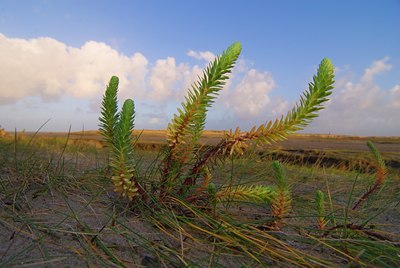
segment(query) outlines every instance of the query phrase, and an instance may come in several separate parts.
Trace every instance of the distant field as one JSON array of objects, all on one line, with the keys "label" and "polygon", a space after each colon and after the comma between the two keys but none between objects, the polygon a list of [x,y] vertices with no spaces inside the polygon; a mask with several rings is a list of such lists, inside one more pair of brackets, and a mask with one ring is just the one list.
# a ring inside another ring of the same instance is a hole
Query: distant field
[{"label": "distant field", "polygon": [[[368,161],[370,156],[366,142],[369,140],[373,142],[383,156],[388,166],[395,169],[400,169],[400,137],[369,137],[321,134],[296,134],[289,137],[287,140],[257,149],[258,154],[267,159],[278,159],[285,162],[289,162],[302,165],[307,164],[313,165],[318,164],[329,166],[348,168],[362,168],[368,166]],[[98,131],[86,131],[84,132],[73,132],[69,134],[60,132],[40,132],[36,134],[38,138],[49,139],[59,138],[63,139],[68,137],[70,145],[78,142],[102,148],[103,144],[102,138]],[[166,144],[166,130],[137,130],[133,133],[138,137],[137,144],[138,147],[145,150],[158,150],[162,146]],[[205,146],[217,144],[224,136],[224,131],[205,131],[199,142]],[[35,134],[27,132],[22,135],[30,136]]]},{"label": "distant field", "polygon": [[[289,149],[294,150],[298,149],[311,150],[337,150],[360,151],[360,152],[368,150],[365,144],[368,140],[374,142],[380,151],[386,153],[400,153],[400,137],[371,137],[351,136],[339,135],[317,134],[296,134],[291,136],[285,141],[280,142],[271,146],[271,148]],[[138,144],[166,144],[166,130],[135,130],[134,135],[138,136]],[[102,138],[98,131],[87,131],[83,132],[74,132],[70,133],[69,138],[72,140],[101,141]],[[217,144],[216,143],[225,136],[223,131],[205,131],[200,141],[202,144],[209,145]],[[36,135],[45,138],[62,137],[67,137],[69,133],[61,132],[41,132]],[[35,133],[27,132],[26,135],[32,135]]]}]

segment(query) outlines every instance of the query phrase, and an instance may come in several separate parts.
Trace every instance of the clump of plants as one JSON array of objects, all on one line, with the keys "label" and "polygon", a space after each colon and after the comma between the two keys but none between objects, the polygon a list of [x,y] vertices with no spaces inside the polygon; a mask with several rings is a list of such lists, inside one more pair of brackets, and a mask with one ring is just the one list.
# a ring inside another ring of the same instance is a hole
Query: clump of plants
[{"label": "clump of plants", "polygon": [[163,152],[162,162],[156,175],[157,182],[144,180],[145,176],[135,168],[134,144],[132,134],[134,127],[135,112],[133,100],[127,99],[119,112],[117,98],[119,77],[113,76],[110,80],[103,98],[100,122],[100,131],[111,153],[112,181],[116,192],[132,201],[141,200],[148,200],[148,196],[155,197],[161,203],[171,196],[177,197],[190,203],[195,203],[201,200],[210,205],[222,202],[242,201],[269,205],[276,220],[275,225],[280,227],[282,218],[286,216],[290,210],[291,198],[290,191],[283,168],[279,162],[274,162],[273,167],[276,174],[276,185],[241,185],[234,187],[223,185],[216,186],[213,182],[213,167],[231,155],[241,155],[247,148],[265,144],[269,144],[286,139],[288,135],[303,129],[316,117],[332,92],[334,80],[334,68],[330,60],[326,58],[321,61],[317,73],[309,84],[309,88],[302,95],[299,102],[285,115],[272,121],[268,121],[245,131],[238,128],[228,131],[225,136],[217,145],[204,148],[198,144],[205,126],[207,111],[223,88],[240,54],[242,48],[240,43],[234,43],[225,51],[209,64],[197,82],[193,83],[182,105],[167,126],[167,140],[168,144]]}]

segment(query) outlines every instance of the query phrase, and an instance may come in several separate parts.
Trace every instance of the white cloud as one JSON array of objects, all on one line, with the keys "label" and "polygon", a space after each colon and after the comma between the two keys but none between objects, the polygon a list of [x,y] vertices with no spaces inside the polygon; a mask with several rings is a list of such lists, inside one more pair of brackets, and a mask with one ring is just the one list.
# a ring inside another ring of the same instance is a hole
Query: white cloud
[{"label": "white cloud", "polygon": [[209,51],[205,51],[199,52],[191,50],[189,50],[186,54],[189,56],[198,60],[203,60],[207,62],[207,63],[214,60],[216,56],[215,55],[215,54]]},{"label": "white cloud", "polygon": [[275,98],[273,102],[273,105],[269,105],[270,111],[274,118],[277,118],[288,113],[289,109],[291,109],[290,102],[287,101],[279,97],[280,98]]},{"label": "white cloud", "polygon": [[104,87],[111,75],[119,75],[121,83],[120,87],[123,94],[129,89],[136,95],[143,94],[144,78],[147,72],[147,60],[142,54],[136,53],[131,58],[121,54],[104,43],[92,41],[87,42],[81,48],[70,47],[54,39],[46,37],[26,40],[26,39],[9,38],[0,34],[0,87],[0,103],[12,103],[26,96],[39,96],[46,101],[58,99],[64,95],[68,95],[79,98],[92,98],[102,94]]},{"label": "white cloud", "polygon": [[203,69],[197,65],[190,66],[189,64],[185,63],[176,64],[175,58],[169,57],[166,59],[157,60],[155,66],[152,68],[149,82],[151,90],[149,91],[148,98],[160,101],[171,101],[182,100],[187,93],[193,82],[197,81],[199,76],[202,76]]},{"label": "white cloud", "polygon": [[167,59],[163,59],[157,60],[155,65],[152,70],[150,80],[150,84],[154,90],[150,93],[151,98],[158,100],[163,100],[167,99],[173,94],[171,89],[175,83],[181,80],[181,69],[185,69],[184,65],[177,66],[174,58],[168,57]]},{"label": "white cloud", "polygon": [[371,82],[376,75],[382,73],[391,69],[392,67],[391,65],[386,62],[390,59],[387,57],[384,58],[380,60],[374,61],[370,67],[365,69],[364,74],[362,77],[360,82],[369,83]]},{"label": "white cloud", "polygon": [[391,104],[394,108],[399,108],[400,110],[400,85],[396,85],[390,90],[390,94]]},{"label": "white cloud", "polygon": [[152,117],[151,119],[150,117],[149,124],[152,125],[161,125],[159,124],[163,123],[161,119],[157,117]]},{"label": "white cloud", "polygon": [[198,77],[202,77],[203,72],[203,68],[197,65],[195,65],[191,67],[187,65],[187,69],[182,70],[182,83],[181,90],[177,93],[178,99],[182,100],[183,96],[187,95],[188,90],[194,82],[198,80]]},{"label": "white cloud", "polygon": [[[103,42],[89,41],[80,47],[71,47],[50,37],[41,37],[32,39],[10,38],[0,34],[0,99],[0,103],[13,103],[28,96],[37,97],[45,101],[56,101],[66,96],[85,99],[92,99],[96,104],[103,92],[105,86],[112,75],[117,75],[120,79],[120,85],[119,89],[121,99],[129,97],[143,100],[150,99],[159,101],[182,100],[191,84],[202,74],[203,68],[197,65],[190,66],[186,63],[177,63],[174,57],[156,60],[153,66],[149,68],[149,63],[145,56],[140,53],[136,53],[129,57],[121,53]],[[187,54],[201,60],[210,61],[216,57],[211,51],[198,52],[191,50]]]},{"label": "white cloud", "polygon": [[270,102],[270,98],[268,95],[273,89],[275,87],[275,83],[270,73],[266,72],[260,72],[254,69],[250,69],[245,75],[238,85],[236,85],[228,97],[227,103],[235,112],[237,116],[244,119],[248,118],[252,118],[259,115]]},{"label": "white cloud", "polygon": [[391,90],[391,92],[393,95],[398,94],[400,94],[400,85],[395,85]]}]

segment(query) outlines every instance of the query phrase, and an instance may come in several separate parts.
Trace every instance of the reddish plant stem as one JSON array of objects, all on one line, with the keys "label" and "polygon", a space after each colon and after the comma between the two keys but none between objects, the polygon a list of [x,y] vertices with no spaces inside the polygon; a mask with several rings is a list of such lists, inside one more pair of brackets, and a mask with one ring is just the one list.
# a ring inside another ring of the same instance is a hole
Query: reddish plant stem
[{"label": "reddish plant stem", "polygon": [[361,196],[355,204],[352,209],[353,210],[357,209],[363,201],[367,200],[371,195],[379,189],[383,182],[385,178],[386,173],[386,169],[383,167],[378,167],[378,169],[376,175],[376,180],[372,187],[365,193]]}]

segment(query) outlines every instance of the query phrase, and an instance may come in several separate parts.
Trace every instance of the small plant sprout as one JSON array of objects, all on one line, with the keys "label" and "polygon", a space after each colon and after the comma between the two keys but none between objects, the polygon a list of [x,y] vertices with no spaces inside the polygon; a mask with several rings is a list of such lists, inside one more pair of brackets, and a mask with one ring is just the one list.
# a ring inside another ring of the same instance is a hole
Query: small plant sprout
[{"label": "small plant sprout", "polygon": [[282,166],[278,161],[274,161],[272,164],[274,170],[277,183],[276,192],[275,190],[274,196],[272,200],[272,206],[271,204],[272,214],[275,219],[275,226],[279,228],[279,227],[283,225],[283,218],[290,213],[291,205],[291,197],[290,190],[285,172]]},{"label": "small plant sprout", "polygon": [[143,192],[134,176],[133,159],[133,150],[132,133],[134,126],[134,102],[130,99],[125,100],[121,112],[118,112],[117,99],[118,84],[119,82],[118,77],[113,76],[109,83],[103,98],[101,115],[100,120],[100,132],[104,138],[107,145],[112,151],[110,166],[112,167],[113,175],[111,179],[114,183],[115,191],[125,196],[131,200],[138,195],[138,192],[143,193]]},{"label": "small plant sprout", "polygon": [[371,141],[367,141],[367,145],[371,152],[373,157],[376,162],[375,166],[376,170],[375,176],[375,180],[373,184],[357,201],[354,205],[352,209],[353,210],[357,209],[358,207],[372,195],[381,188],[385,180],[387,172],[388,172],[384,161],[381,155],[377,149]]},{"label": "small plant sprout", "polygon": [[317,217],[317,227],[319,230],[323,230],[328,222],[325,216],[325,202],[324,193],[320,190],[319,189],[316,193],[315,198],[316,207]]}]

